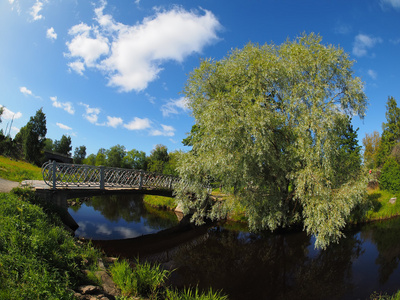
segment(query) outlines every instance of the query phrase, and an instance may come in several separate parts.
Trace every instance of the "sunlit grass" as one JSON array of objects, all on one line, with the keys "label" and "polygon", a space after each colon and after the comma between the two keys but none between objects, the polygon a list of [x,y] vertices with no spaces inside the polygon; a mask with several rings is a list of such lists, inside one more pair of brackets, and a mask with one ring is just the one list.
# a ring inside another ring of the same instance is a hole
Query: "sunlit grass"
[{"label": "sunlit grass", "polygon": [[150,195],[146,194],[143,199],[144,202],[154,207],[167,208],[165,209],[173,210],[175,209],[177,205],[175,201],[175,198],[171,197],[161,196],[154,195]]},{"label": "sunlit grass", "polygon": [[1,178],[13,181],[20,182],[24,180],[41,180],[43,179],[41,171],[41,168],[38,167],[23,161],[18,161],[4,157],[5,156],[0,156],[0,178]]},{"label": "sunlit grass", "polygon": [[[381,190],[378,188],[374,189],[368,190],[368,200],[370,201],[372,208],[367,212],[366,216],[366,220],[369,221],[385,219],[400,215],[400,193],[395,194],[386,190]],[[389,202],[391,198],[397,198],[396,202],[393,204]]]},{"label": "sunlit grass", "polygon": [[27,195],[20,196],[10,193],[0,195],[0,299],[74,299],[72,289],[84,282],[91,282],[82,272],[82,268],[95,270],[100,253],[88,244],[78,244],[64,228],[60,220],[55,213],[45,212],[40,206],[31,204],[30,200],[35,201],[32,194],[29,200],[23,200]]}]

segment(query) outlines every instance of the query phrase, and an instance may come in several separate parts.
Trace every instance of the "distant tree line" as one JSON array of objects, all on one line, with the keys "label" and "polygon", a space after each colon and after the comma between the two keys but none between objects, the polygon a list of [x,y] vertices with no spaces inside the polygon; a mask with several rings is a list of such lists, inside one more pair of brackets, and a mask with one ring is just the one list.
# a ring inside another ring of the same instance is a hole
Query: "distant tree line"
[{"label": "distant tree line", "polygon": [[376,174],[376,179],[379,183],[380,188],[394,192],[400,192],[400,110],[394,97],[389,96],[386,105],[386,121],[382,125],[382,134],[376,131],[371,134],[367,134],[363,140],[364,150],[364,164]]},{"label": "distant tree line", "polygon": [[[87,156],[86,147],[84,145],[76,147],[72,156],[72,141],[70,136],[62,135],[60,140],[53,140],[46,137],[47,132],[46,121],[46,117],[41,107],[30,119],[26,125],[22,127],[13,140],[10,135],[5,135],[2,129],[0,132],[0,154],[6,156],[15,158],[25,160],[38,166],[42,166],[46,159],[43,151],[48,151],[72,157],[75,164],[84,164],[96,166],[103,166],[123,168],[141,169],[147,171],[173,175],[177,175],[176,168],[180,151],[169,152],[166,146],[159,144],[151,151],[150,156],[146,156],[145,152],[134,149],[129,151],[123,146],[118,144],[108,149],[100,148],[96,154],[91,154]],[[2,115],[4,108],[0,108],[0,116]]]}]

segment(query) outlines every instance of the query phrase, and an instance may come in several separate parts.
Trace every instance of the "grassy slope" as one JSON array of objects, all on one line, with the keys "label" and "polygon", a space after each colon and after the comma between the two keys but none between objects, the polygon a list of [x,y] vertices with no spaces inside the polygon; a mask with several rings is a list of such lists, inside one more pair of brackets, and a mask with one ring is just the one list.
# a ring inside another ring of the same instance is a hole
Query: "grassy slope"
[{"label": "grassy slope", "polygon": [[13,160],[2,156],[0,156],[0,178],[18,182],[29,179],[34,180],[39,180],[43,179],[41,172],[41,168],[33,165],[26,162]]},{"label": "grassy slope", "polygon": [[[368,190],[368,197],[372,204],[372,209],[367,212],[366,219],[367,221],[371,221],[389,218],[400,215],[400,194],[391,193],[391,192],[377,188],[378,189]],[[391,198],[397,198],[396,202],[393,204],[389,202]]]}]

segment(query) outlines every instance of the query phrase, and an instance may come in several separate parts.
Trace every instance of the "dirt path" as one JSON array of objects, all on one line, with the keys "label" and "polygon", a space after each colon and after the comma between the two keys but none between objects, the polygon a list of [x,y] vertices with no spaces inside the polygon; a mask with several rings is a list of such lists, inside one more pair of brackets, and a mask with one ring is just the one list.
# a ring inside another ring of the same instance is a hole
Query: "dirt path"
[{"label": "dirt path", "polygon": [[19,182],[10,181],[5,179],[0,178],[0,192],[4,193],[8,193],[9,192],[14,188],[19,186]]}]

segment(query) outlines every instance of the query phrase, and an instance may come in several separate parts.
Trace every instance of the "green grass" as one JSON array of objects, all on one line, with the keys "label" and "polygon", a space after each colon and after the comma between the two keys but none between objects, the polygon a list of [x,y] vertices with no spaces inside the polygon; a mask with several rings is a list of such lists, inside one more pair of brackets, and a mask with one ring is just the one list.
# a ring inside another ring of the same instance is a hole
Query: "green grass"
[{"label": "green grass", "polygon": [[130,297],[144,297],[147,299],[183,300],[228,300],[227,296],[223,295],[221,291],[214,292],[211,288],[206,292],[200,292],[198,288],[186,288],[181,291],[177,290],[177,289],[166,286],[166,282],[170,276],[172,272],[164,269],[158,264],[153,265],[147,262],[141,263],[137,260],[136,261],[133,268],[127,260],[119,260],[110,268],[110,272],[115,283],[120,289],[122,293],[122,297],[119,299],[133,299]]},{"label": "green grass", "polygon": [[[372,208],[367,212],[366,217],[366,221],[371,221],[390,218],[396,216],[400,216],[400,194],[398,193],[396,194],[385,190],[381,190],[379,188],[368,191],[368,200],[370,201]],[[394,197],[398,198],[395,204],[389,203],[389,200]]]},{"label": "green grass", "polygon": [[0,155],[0,178],[1,178],[13,181],[20,182],[24,180],[42,180],[43,178],[41,172],[41,168],[33,165],[26,162],[13,160]]},{"label": "green grass", "polygon": [[173,210],[175,209],[177,205],[175,201],[175,198],[171,197],[160,196],[154,195],[145,195],[143,199],[143,201],[151,206],[155,207],[164,208],[171,210]]},{"label": "green grass", "polygon": [[165,287],[165,282],[172,272],[162,269],[159,264],[152,265],[148,262],[141,263],[137,260],[134,268],[131,268],[129,262],[125,260],[116,261],[110,269],[110,272],[115,283],[121,290],[123,296],[140,296],[152,299],[158,299],[163,291]]},{"label": "green grass", "polygon": [[[71,289],[83,283],[91,282],[82,272],[83,268],[95,271],[100,253],[88,244],[78,244],[64,228],[57,215],[49,215],[38,205],[34,205],[18,196],[11,193],[9,194],[0,194],[0,299],[74,299]],[[36,201],[32,195],[29,198]]]}]

